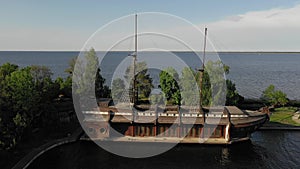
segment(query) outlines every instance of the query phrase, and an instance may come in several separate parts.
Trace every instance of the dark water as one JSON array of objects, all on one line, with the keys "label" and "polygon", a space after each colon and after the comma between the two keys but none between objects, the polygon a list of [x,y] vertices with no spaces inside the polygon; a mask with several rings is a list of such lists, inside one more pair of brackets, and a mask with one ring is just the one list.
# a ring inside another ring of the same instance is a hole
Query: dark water
[{"label": "dark water", "polygon": [[300,132],[272,131],[263,131],[254,133],[253,136],[252,141],[235,144],[227,146],[205,145],[179,145],[175,147],[167,152],[157,156],[143,159],[133,159],[121,157],[107,152],[103,150],[92,142],[80,142],[59,147],[49,151],[36,160],[29,168],[32,169],[51,169],[55,168],[60,169],[67,168],[80,169],[78,168],[87,169],[102,169],[106,168],[111,169],[119,168],[126,169],[180,169],[211,168],[215,169],[224,168],[274,169],[300,168]]},{"label": "dark water", "polygon": [[[230,73],[227,77],[235,82],[238,90],[240,94],[248,98],[256,98],[260,97],[262,91],[271,84],[273,84],[279,89],[284,91],[290,99],[296,99],[300,100],[300,53],[219,53],[220,57],[224,63],[230,66]],[[22,67],[35,64],[40,65],[49,66],[54,73],[53,79],[59,76],[64,77],[68,76],[64,71],[68,66],[69,61],[74,57],[78,55],[78,52],[6,52],[0,51],[0,65],[6,62],[16,63]],[[107,79],[107,83],[110,84],[112,75],[115,68],[128,54],[128,52],[110,52],[103,60],[100,66],[102,70],[102,75]],[[187,52],[179,52],[175,54],[193,68],[198,68],[201,62],[193,53]],[[159,54],[160,58],[153,59],[159,63],[164,56]]]},{"label": "dark water", "polygon": [[4,63],[8,62],[19,65],[21,67],[23,67],[31,65],[41,65],[49,67],[52,70],[54,78],[59,77],[65,77],[68,75],[64,71],[68,66],[69,61],[73,58],[77,56],[78,56],[79,52],[44,52],[34,51],[36,52],[28,51],[0,51],[0,65],[4,64]]}]

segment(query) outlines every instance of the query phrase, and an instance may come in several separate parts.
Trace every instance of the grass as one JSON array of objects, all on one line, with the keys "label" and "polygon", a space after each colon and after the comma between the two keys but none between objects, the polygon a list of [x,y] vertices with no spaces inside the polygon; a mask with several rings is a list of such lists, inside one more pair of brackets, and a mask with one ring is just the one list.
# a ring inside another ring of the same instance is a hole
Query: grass
[{"label": "grass", "polygon": [[295,107],[282,107],[280,108],[275,108],[274,112],[272,112],[272,114],[270,118],[270,123],[282,124],[287,125],[296,126],[300,126],[300,124],[295,122],[296,121],[292,120],[292,117],[297,110],[297,108]]}]

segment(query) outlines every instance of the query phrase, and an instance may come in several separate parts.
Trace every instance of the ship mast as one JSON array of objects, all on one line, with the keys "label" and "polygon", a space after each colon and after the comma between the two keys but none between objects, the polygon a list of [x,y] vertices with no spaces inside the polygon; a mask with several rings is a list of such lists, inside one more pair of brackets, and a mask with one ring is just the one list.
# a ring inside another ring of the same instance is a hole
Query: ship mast
[{"label": "ship mast", "polygon": [[133,97],[132,102],[133,100],[133,105],[135,106],[137,102],[137,96],[136,81],[136,75],[135,77],[136,72],[136,68],[137,52],[137,46],[138,48],[137,43],[137,14],[135,14],[135,48],[134,52],[132,56],[133,56]]},{"label": "ship mast", "polygon": [[206,48],[207,32],[207,28],[205,28],[204,44],[203,55],[202,62],[202,66],[199,70],[198,68],[199,74],[199,82],[200,98],[200,103],[199,101],[200,110],[199,110],[201,113],[202,109],[203,98],[202,94],[203,84],[203,80],[205,65],[205,60]]}]

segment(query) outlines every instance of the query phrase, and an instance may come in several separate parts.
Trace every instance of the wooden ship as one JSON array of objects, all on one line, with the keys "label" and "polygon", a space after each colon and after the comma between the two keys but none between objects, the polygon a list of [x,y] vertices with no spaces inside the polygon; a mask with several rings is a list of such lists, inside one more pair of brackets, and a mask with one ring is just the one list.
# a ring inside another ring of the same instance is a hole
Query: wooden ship
[{"label": "wooden ship", "polygon": [[[111,141],[134,142],[184,143],[227,144],[242,141],[249,140],[252,133],[265,123],[269,118],[269,112],[268,108],[263,108],[258,111],[248,111],[242,110],[234,106],[212,107],[202,107],[201,103],[198,109],[191,110],[190,108],[182,106],[155,106],[151,108],[136,104],[137,100],[137,93],[135,87],[134,81],[131,93],[130,106],[126,106],[120,107],[113,105],[111,99],[100,99],[98,109],[83,112],[84,117],[83,124],[88,136],[93,140]],[[135,65],[137,54],[137,16],[135,16],[135,52],[132,54],[133,58],[133,65]],[[207,30],[205,28],[204,54],[202,67],[199,71],[201,78],[204,71],[204,64]],[[202,96],[202,81],[200,77],[200,97]],[[136,69],[133,67],[133,71]]]}]

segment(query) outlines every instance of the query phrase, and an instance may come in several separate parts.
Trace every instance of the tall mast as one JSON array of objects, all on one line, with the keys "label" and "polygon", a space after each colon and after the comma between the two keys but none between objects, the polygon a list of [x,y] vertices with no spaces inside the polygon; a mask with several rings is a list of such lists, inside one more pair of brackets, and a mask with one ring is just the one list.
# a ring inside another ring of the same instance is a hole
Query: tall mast
[{"label": "tall mast", "polygon": [[135,75],[136,71],[136,67],[137,51],[137,14],[135,14],[135,50],[133,56],[133,105],[136,105],[137,99],[136,81],[136,77]]},{"label": "tall mast", "polygon": [[199,92],[200,96],[200,104],[199,102],[200,106],[199,104],[200,108],[200,112],[202,109],[203,98],[202,94],[203,84],[203,80],[205,65],[205,60],[206,48],[207,32],[207,28],[205,28],[204,44],[202,63],[202,67],[198,70],[199,72],[199,86],[200,94]]},{"label": "tall mast", "polygon": [[206,47],[207,33],[207,28],[205,28],[205,32],[204,41],[204,45],[203,54],[203,58],[202,69],[204,70],[205,63],[205,59],[207,58],[205,58],[206,56],[205,57],[206,51]]},{"label": "tall mast", "polygon": [[[137,56],[137,44],[138,46],[137,39],[137,13],[135,16],[135,57],[138,57]],[[136,59],[137,58],[135,58],[135,59]]]}]

